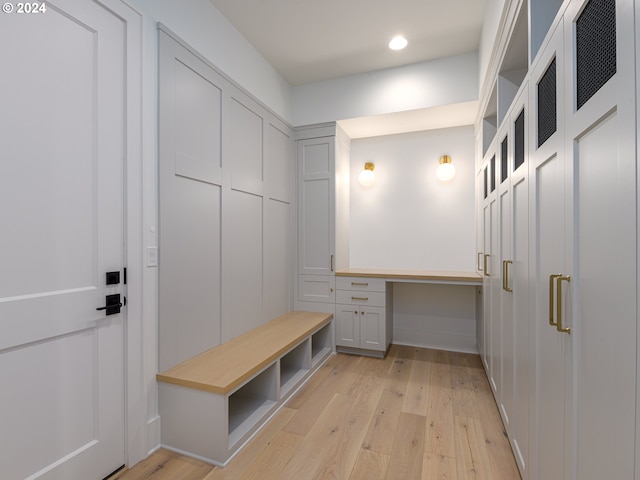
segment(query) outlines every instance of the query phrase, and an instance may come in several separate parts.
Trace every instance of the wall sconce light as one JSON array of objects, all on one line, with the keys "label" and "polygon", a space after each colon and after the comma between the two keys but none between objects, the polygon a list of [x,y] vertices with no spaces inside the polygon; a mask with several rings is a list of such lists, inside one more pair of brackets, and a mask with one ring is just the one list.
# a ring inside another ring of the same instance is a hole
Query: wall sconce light
[{"label": "wall sconce light", "polygon": [[373,171],[374,169],[374,163],[366,162],[363,171],[359,175],[359,183],[364,187],[368,187],[374,184],[375,179],[375,175]]},{"label": "wall sconce light", "polygon": [[454,167],[451,162],[451,158],[447,155],[443,155],[439,161],[440,164],[437,169],[436,175],[439,181],[444,182],[450,181],[454,178],[456,171]]}]

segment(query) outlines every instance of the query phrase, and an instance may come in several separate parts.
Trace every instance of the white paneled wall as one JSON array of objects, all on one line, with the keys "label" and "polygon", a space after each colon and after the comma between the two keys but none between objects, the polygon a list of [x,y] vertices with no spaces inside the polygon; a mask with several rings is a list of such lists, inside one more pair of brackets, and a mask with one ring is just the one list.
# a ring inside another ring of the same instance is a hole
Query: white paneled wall
[{"label": "white paneled wall", "polygon": [[159,370],[164,370],[205,350],[225,342],[291,310],[293,286],[292,256],[295,185],[295,159],[292,132],[289,127],[217,71],[188,46],[168,31],[160,30],[159,214]]}]

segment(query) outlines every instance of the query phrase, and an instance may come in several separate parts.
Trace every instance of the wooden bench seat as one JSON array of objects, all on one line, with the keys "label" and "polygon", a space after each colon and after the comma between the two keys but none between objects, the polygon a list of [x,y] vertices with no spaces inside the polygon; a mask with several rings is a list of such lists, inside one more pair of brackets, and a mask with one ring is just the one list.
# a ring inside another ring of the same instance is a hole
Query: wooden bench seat
[{"label": "wooden bench seat", "polygon": [[260,371],[310,335],[330,322],[333,315],[324,313],[294,311],[279,317],[246,333],[183,362],[164,372],[157,375],[157,380],[220,394],[227,394]]},{"label": "wooden bench seat", "polygon": [[166,448],[221,466],[225,465],[259,429],[334,351],[333,314],[295,311],[284,315],[179,364],[157,375],[162,444]]}]

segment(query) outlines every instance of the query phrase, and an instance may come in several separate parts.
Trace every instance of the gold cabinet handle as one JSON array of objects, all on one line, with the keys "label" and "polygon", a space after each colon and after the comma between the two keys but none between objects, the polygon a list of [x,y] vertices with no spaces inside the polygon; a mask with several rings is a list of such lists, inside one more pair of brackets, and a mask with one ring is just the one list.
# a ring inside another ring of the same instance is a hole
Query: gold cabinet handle
[{"label": "gold cabinet handle", "polygon": [[351,282],[351,285],[354,286],[368,286],[368,283],[358,282]]},{"label": "gold cabinet handle", "polygon": [[481,258],[483,254],[481,253],[483,252],[478,252],[477,255],[477,270],[479,271],[483,271],[482,263]]},{"label": "gold cabinet handle", "polygon": [[563,327],[562,314],[562,281],[570,282],[570,276],[558,276],[556,281],[557,285],[557,325],[556,327],[559,332],[570,334],[571,328],[567,327]]},{"label": "gold cabinet handle", "polygon": [[368,297],[353,297],[352,295],[351,299],[354,301],[368,301]]},{"label": "gold cabinet handle", "polygon": [[333,272],[334,270],[334,255],[331,255],[330,258],[330,271]]},{"label": "gold cabinet handle", "polygon": [[484,267],[484,275],[488,277],[488,276],[492,276],[488,273],[487,261],[490,256],[489,254],[484,254],[484,263],[483,261]]},{"label": "gold cabinet handle", "polygon": [[509,269],[508,265],[512,264],[513,262],[509,260],[503,260],[503,289],[507,292],[513,292],[513,291],[509,286],[509,275],[508,273]]},{"label": "gold cabinet handle", "polygon": [[554,280],[562,276],[562,274],[551,274],[549,277],[549,325],[557,327],[558,323],[554,321]]}]

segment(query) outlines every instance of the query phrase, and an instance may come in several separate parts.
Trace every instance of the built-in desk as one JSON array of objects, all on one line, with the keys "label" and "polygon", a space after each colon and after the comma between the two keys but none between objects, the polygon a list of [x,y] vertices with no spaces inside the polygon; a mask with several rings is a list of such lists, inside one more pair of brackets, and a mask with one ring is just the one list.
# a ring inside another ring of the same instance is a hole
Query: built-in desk
[{"label": "built-in desk", "polygon": [[476,272],[458,271],[435,271],[423,270],[401,269],[384,269],[362,268],[348,268],[336,272],[336,276],[352,276],[372,278],[383,278],[388,282],[404,282],[421,283],[444,284],[471,285],[482,285],[482,276]]},{"label": "built-in desk", "polygon": [[[475,288],[482,285],[482,276],[476,272],[393,269],[347,268],[336,272],[336,296],[335,325],[337,350],[352,353],[363,353],[382,357],[392,340],[396,343],[462,351],[475,351]],[[430,312],[420,312],[424,309],[419,303],[423,301],[434,309]],[[435,289],[421,290],[418,284],[433,284]],[[459,312],[463,305],[467,305],[466,317]],[[422,314],[428,315],[430,325],[425,325]],[[450,289],[450,285],[460,285],[461,289]],[[394,284],[404,284],[397,286],[394,293]]]}]

